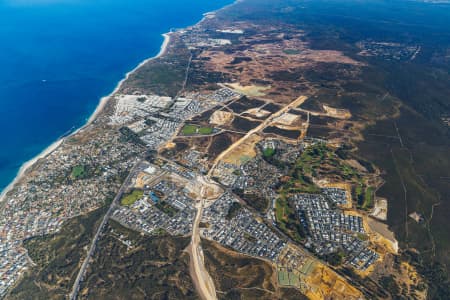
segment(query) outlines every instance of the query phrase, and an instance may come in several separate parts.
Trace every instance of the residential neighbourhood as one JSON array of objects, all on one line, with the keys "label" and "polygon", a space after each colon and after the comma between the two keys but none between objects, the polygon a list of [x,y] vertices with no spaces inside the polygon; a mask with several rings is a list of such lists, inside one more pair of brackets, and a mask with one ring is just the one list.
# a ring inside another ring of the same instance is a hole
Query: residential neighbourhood
[{"label": "residential neighbourhood", "polygon": [[286,241],[280,238],[262,222],[258,222],[253,214],[245,208],[239,208],[234,212],[229,212],[232,207],[238,200],[230,194],[225,193],[204,211],[203,217],[202,221],[208,224],[207,228],[202,231],[202,235],[207,238],[218,242],[224,245],[232,248],[240,252],[274,261],[276,261],[280,253],[286,245]]},{"label": "residential neighbourhood", "polygon": [[365,235],[362,218],[358,216],[346,214],[338,209],[332,207],[332,203],[345,203],[346,197],[344,190],[332,189],[330,194],[330,189],[326,189],[324,195],[318,194],[299,194],[294,196],[292,200],[295,204],[298,216],[309,235],[307,241],[306,246],[319,255],[334,253],[338,251],[344,251],[347,257],[347,262],[357,268],[362,270],[366,269],[378,259],[380,256],[369,248],[369,243],[362,240],[358,235]]}]

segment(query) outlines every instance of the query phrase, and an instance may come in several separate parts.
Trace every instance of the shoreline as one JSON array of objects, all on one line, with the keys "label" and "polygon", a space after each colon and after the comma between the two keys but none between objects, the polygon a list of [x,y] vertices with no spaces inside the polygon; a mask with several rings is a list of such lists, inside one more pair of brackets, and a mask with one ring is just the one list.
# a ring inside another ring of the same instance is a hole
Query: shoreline
[{"label": "shoreline", "polygon": [[86,124],[74,132],[74,133],[78,132],[82,130],[93,122],[98,116],[105,106],[108,99],[119,91],[123,83],[135,72],[144,65],[150,61],[162,57],[166,52],[168,46],[170,42],[170,32],[162,34],[164,38],[163,42],[161,46],[160,50],[157,55],[146,59],[141,62],[133,69],[125,74],[124,78],[120,80],[113,91],[108,95],[101,98],[99,103],[94,111],[88,120]]},{"label": "shoreline", "polygon": [[101,112],[105,106],[108,99],[119,91],[123,83],[135,72],[144,65],[150,61],[162,57],[166,53],[167,49],[170,42],[170,32],[162,34],[164,39],[162,44],[160,50],[157,55],[146,59],[141,62],[134,68],[130,71],[126,73],[124,77],[118,83],[112,92],[108,95],[101,98],[96,108],[87,121],[86,124],[81,127],[72,134],[79,132],[84,129],[94,121],[98,116]]},{"label": "shoreline", "polygon": [[130,71],[126,73],[124,77],[118,83],[111,93],[101,98],[92,114],[90,116],[86,123],[76,130],[67,136],[60,138],[51,144],[41,152],[34,157],[23,163],[13,180],[4,188],[0,195],[0,204],[4,201],[6,196],[22,178],[26,173],[30,167],[34,165],[38,161],[46,157],[56,150],[67,138],[72,136],[87,128],[100,115],[110,98],[119,91],[123,83],[135,72],[141,67],[150,61],[162,57],[166,53],[170,40],[170,32],[162,34],[164,39],[159,51],[158,54],[152,57],[145,59]]},{"label": "shoreline", "polygon": [[[166,53],[170,40],[170,35],[171,31],[162,34],[164,39],[161,45],[160,50],[154,57],[147,58],[142,61],[134,68],[130,71],[126,73],[124,77],[119,81],[113,91],[109,94],[101,98],[97,104],[96,108],[90,116],[86,123],[67,136],[60,138],[51,144],[41,152],[31,159],[23,163],[13,180],[4,188],[0,194],[0,205],[4,201],[7,193],[9,193],[25,174],[29,168],[39,160],[45,158],[58,148],[63,143],[65,139],[72,136],[88,127],[99,115],[103,110],[107,103],[108,99],[120,90],[122,85],[129,77],[131,75],[148,62],[161,57]],[[244,0],[234,0],[233,2],[220,8],[219,9],[203,13],[201,18],[195,25],[202,23],[206,19],[208,15],[217,13]]]}]

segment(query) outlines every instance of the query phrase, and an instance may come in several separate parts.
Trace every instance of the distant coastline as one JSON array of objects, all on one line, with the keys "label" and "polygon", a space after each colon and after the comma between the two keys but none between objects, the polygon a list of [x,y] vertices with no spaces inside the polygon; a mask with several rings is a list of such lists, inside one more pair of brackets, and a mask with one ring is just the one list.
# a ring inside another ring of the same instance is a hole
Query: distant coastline
[{"label": "distant coastline", "polygon": [[[3,189],[0,195],[0,205],[5,199],[5,197],[23,177],[31,166],[41,159],[45,158],[58,148],[68,137],[72,136],[81,131],[91,124],[99,115],[103,110],[107,103],[110,97],[117,93],[120,89],[124,81],[126,81],[129,77],[131,75],[148,62],[161,57],[166,53],[170,40],[170,32],[162,34],[163,38],[159,53],[152,57],[145,59],[130,71],[126,73],[124,77],[120,80],[112,92],[106,96],[101,97],[95,109],[85,124],[76,130],[66,136],[62,137],[54,142],[40,153],[31,159],[22,164],[14,179]],[[203,13],[203,18],[195,24],[203,22],[209,14],[210,15],[234,5],[241,0],[236,0],[231,3],[224,6],[216,10]]]},{"label": "distant coastline", "polygon": [[156,56],[149,58],[145,59],[140,63],[132,70],[126,73],[123,79],[117,84],[115,88],[110,94],[106,96],[101,98],[100,101],[95,110],[90,117],[85,125],[73,133],[75,133],[81,130],[87,126],[95,120],[104,108],[109,98],[115,94],[119,91],[123,83],[135,72],[144,65],[150,61],[162,57],[166,53],[167,47],[170,42],[170,33],[164,33],[162,35],[164,39],[159,52]]},{"label": "distant coastline", "polygon": [[[0,95],[3,100],[0,109],[2,117],[0,124],[3,129],[1,136],[6,143],[0,150],[0,195],[15,178],[24,164],[41,153],[51,144],[85,125],[99,103],[100,99],[111,92],[125,75],[145,59],[158,53],[162,43],[161,34],[195,25],[202,17],[203,13],[220,9],[234,0],[222,0],[205,3],[196,2],[185,5],[184,0],[170,2],[157,0],[153,3],[143,2],[131,6],[124,0],[112,0],[107,3],[93,1],[84,3],[60,1],[50,5],[38,3],[26,3],[26,7],[0,2],[0,12],[10,17],[1,19],[0,36],[8,46],[0,55],[2,70],[0,74]],[[25,16],[35,10],[34,6],[40,11],[23,23]],[[73,26],[73,20],[85,19],[81,26]],[[48,39],[52,43],[42,43]],[[100,25],[92,27],[92,23]]]},{"label": "distant coastline", "polygon": [[108,95],[101,98],[96,108],[87,121],[84,125],[68,135],[59,139],[54,142],[40,153],[22,165],[19,170],[13,181],[4,188],[0,195],[0,204],[4,201],[6,196],[22,178],[26,173],[28,169],[41,159],[45,158],[58,148],[68,137],[72,136],[81,131],[91,124],[99,115],[102,112],[110,98],[119,91],[124,81],[126,81],[129,77],[131,75],[148,62],[155,59],[162,57],[166,52],[168,46],[170,42],[170,33],[164,33],[162,35],[164,39],[159,52],[156,56],[151,57],[144,60],[140,63],[133,69],[125,74],[125,75],[121,81],[119,81],[114,90]]}]

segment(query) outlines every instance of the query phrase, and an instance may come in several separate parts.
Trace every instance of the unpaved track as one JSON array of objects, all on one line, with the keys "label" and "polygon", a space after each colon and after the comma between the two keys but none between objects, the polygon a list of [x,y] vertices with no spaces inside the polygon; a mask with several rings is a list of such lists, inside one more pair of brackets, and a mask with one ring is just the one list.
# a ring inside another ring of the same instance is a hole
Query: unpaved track
[{"label": "unpaved track", "polygon": [[[193,281],[199,295],[204,300],[213,300],[217,299],[214,282],[205,268],[204,263],[203,251],[201,250],[199,227],[200,222],[204,205],[204,201],[203,199],[198,203],[197,212],[193,226],[191,244],[189,247],[188,251],[190,255],[190,270]],[[274,121],[275,119],[291,109],[300,106],[309,97],[301,96],[295,100],[270,116],[268,119],[263,122],[257,127],[250,131],[244,136],[220,154],[216,159],[208,174],[209,177],[219,162],[221,160],[229,153],[244,142],[248,138],[255,133],[259,132],[264,129]]]},{"label": "unpaved track", "polygon": [[191,243],[189,251],[190,257],[190,267],[191,275],[194,284],[201,299],[206,300],[213,300],[217,299],[214,283],[212,279],[209,274],[205,268],[204,263],[203,251],[202,251],[200,243],[200,239],[199,226],[202,214],[203,206],[203,200],[199,203],[196,216],[194,221],[192,234]]}]

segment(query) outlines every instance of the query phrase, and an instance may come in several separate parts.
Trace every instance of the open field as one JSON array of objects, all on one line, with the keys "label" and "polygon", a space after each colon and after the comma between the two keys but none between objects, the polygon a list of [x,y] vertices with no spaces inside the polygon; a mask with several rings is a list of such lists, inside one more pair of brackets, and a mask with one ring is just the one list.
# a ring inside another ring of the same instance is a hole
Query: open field
[{"label": "open field", "polygon": [[207,151],[210,161],[211,161],[215,160],[218,156],[237,140],[242,137],[242,134],[239,134],[227,132],[227,133],[220,134],[212,138],[208,147]]},{"label": "open field", "polygon": [[244,96],[245,97],[242,97],[238,100],[228,105],[228,108],[232,110],[235,114],[241,114],[248,111],[253,109],[257,109],[263,106],[266,102],[257,98]]},{"label": "open field", "polygon": [[[303,30],[289,26],[286,30],[290,38],[286,39],[284,35],[274,31],[272,26],[262,22],[258,29],[258,34],[243,34],[240,39],[227,46],[227,51],[221,51],[207,50],[192,59],[200,65],[205,73],[218,74],[228,79],[220,82],[234,82],[228,85],[243,94],[273,99],[280,103],[287,103],[299,93],[309,94],[313,87],[307,82],[302,74],[314,69],[323,64],[339,64],[347,66],[352,69],[353,76],[357,74],[357,68],[364,65],[341,52],[342,51],[315,49],[310,47],[309,43],[304,41],[305,34]],[[246,56],[246,59],[237,64],[235,58]],[[294,49],[297,51],[290,51],[285,49]],[[247,24],[243,24],[245,30]]]},{"label": "open field", "polygon": [[254,148],[257,142],[261,140],[261,136],[254,134],[241,143],[235,148],[229,152],[223,157],[222,161],[239,165],[248,160],[256,156],[256,152],[255,152]]},{"label": "open field", "polygon": [[85,166],[80,165],[75,167],[72,170],[71,175],[74,179],[83,178],[86,174]]},{"label": "open field", "polygon": [[269,134],[273,134],[280,137],[280,138],[284,138],[294,140],[296,140],[300,138],[302,132],[298,130],[289,130],[280,128],[276,126],[272,126],[265,128],[263,132]]},{"label": "open field", "polygon": [[[388,199],[388,224],[394,231],[401,247],[418,249],[426,261],[438,260],[444,262],[450,261],[449,253],[450,245],[449,235],[446,231],[448,216],[448,204],[443,197],[449,191],[448,181],[443,180],[450,164],[448,155],[444,154],[450,148],[444,144],[444,139],[439,137],[440,133],[427,124],[425,120],[404,110],[402,117],[395,122],[391,121],[380,122],[375,126],[368,129],[365,141],[359,145],[362,154],[371,159],[387,173],[383,176],[386,182],[376,194]],[[401,147],[399,140],[384,138],[378,135],[388,135],[395,134],[395,125],[399,129],[404,147]],[[427,221],[421,224],[417,223],[407,215],[414,211],[419,212]],[[420,270],[428,269],[428,264],[417,263]],[[434,140],[433,144],[424,145],[422,141],[430,141]],[[435,271],[440,268],[435,266]],[[433,155],[428,154],[433,151]]]},{"label": "open field", "polygon": [[125,195],[121,200],[121,205],[127,206],[131,205],[141,198],[142,198],[143,194],[144,194],[143,190],[134,190],[129,194]]},{"label": "open field", "polygon": [[312,269],[311,274],[307,276],[305,280],[308,285],[316,287],[316,289],[309,292],[305,295],[311,299],[324,299],[331,298],[342,299],[343,296],[346,299],[357,299],[362,296],[360,292],[341,278],[327,267],[316,262]]},{"label": "open field", "polygon": [[275,214],[277,225],[280,229],[282,231],[293,240],[301,244],[306,235],[304,229],[299,220],[296,216],[295,209],[284,197],[280,197],[280,198],[276,200],[275,207]]},{"label": "open field", "polygon": [[204,126],[199,126],[190,124],[186,124],[181,130],[181,134],[186,136],[195,135],[208,135],[212,133],[213,133],[213,128]]}]

